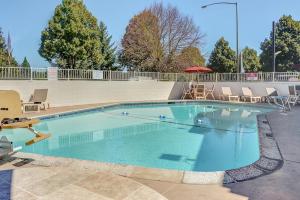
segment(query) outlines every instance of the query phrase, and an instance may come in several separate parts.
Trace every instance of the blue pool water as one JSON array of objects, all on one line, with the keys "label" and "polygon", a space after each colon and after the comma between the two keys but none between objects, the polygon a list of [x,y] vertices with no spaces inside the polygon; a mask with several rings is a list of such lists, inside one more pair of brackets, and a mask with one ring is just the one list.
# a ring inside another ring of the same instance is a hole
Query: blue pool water
[{"label": "blue pool water", "polygon": [[1,132],[17,145],[22,145],[25,152],[47,155],[105,162],[128,164],[147,167],[195,171],[218,171],[242,167],[255,162],[259,157],[259,144],[257,130],[256,115],[271,111],[271,108],[231,104],[204,102],[202,103],[151,104],[123,105],[42,120],[40,124],[33,127],[39,131],[52,134],[51,138],[30,146],[24,146],[24,142],[33,136],[28,130],[24,129],[5,130]]}]

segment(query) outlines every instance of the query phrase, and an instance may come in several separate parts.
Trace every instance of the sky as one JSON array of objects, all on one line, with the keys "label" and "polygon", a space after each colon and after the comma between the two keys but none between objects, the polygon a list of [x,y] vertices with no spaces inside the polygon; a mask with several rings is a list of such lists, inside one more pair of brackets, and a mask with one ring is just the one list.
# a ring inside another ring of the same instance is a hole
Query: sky
[{"label": "sky", "polygon": [[[53,15],[55,8],[62,0],[1,0],[0,5],[0,26],[6,38],[9,31],[11,37],[14,56],[20,64],[26,55],[32,67],[46,67],[50,65],[38,54],[38,50],[40,43],[41,32],[47,25],[48,21]],[[260,43],[266,38],[269,37],[272,26],[272,21],[276,21],[283,15],[292,15],[294,19],[300,20],[300,0],[237,0],[239,11],[239,49],[248,46],[255,49],[259,52]],[[162,0],[165,5],[170,4],[177,7],[182,14],[192,17],[196,25],[200,27],[201,32],[205,34],[204,43],[201,48],[202,52],[208,57],[213,48],[216,41],[223,36],[228,40],[232,48],[236,50],[235,7],[230,5],[217,5],[202,9],[201,6],[207,4],[217,2],[213,0]],[[120,41],[124,33],[129,20],[145,8],[161,0],[83,0],[87,7],[97,19],[102,21],[106,24],[115,44],[120,45]]]}]

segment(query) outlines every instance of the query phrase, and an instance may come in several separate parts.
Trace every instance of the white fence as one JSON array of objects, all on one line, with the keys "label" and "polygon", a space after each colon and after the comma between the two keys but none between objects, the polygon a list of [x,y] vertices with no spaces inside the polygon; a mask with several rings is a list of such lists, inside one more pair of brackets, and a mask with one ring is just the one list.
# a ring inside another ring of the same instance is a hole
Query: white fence
[{"label": "white fence", "polygon": [[142,80],[172,81],[188,81],[211,82],[280,82],[299,81],[300,77],[300,72],[275,72],[277,73],[269,72],[247,73],[199,73],[195,74],[181,73],[171,73],[149,72],[142,72],[130,71],[126,72],[120,71],[109,71],[89,70],[69,69],[47,68],[34,68],[8,67],[0,67],[0,80],[54,80],[87,80],[110,81],[119,81]]}]

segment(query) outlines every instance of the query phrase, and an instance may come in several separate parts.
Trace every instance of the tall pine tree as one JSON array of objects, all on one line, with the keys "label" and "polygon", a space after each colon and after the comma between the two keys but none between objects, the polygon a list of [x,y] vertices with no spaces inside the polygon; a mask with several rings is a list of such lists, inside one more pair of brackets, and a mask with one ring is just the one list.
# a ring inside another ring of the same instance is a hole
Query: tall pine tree
[{"label": "tall pine tree", "polygon": [[31,67],[26,57],[25,56],[21,66],[24,68],[31,68]]},{"label": "tall pine tree", "polygon": [[8,64],[7,61],[7,51],[4,37],[3,36],[1,28],[0,31],[0,67],[6,66]]},{"label": "tall pine tree", "polygon": [[213,51],[210,56],[209,61],[209,66],[213,68],[215,70],[214,71],[222,73],[229,73],[236,72],[235,51],[230,48],[228,41],[226,41],[222,36],[217,42]]},{"label": "tall pine tree", "polygon": [[100,53],[101,53],[103,57],[103,61],[100,65],[100,69],[103,70],[116,70],[117,68],[115,65],[116,57],[115,50],[116,52],[116,47],[114,47],[114,43],[111,42],[112,36],[108,34],[106,25],[101,21],[99,26],[100,32],[99,36],[100,40]]},{"label": "tall pine tree", "polygon": [[0,29],[0,67],[6,67],[17,66],[18,64],[12,55],[9,55],[9,54],[5,40],[5,37],[4,39],[3,34],[1,28]]},{"label": "tall pine tree", "polygon": [[103,62],[103,57],[99,51],[100,47],[99,35],[100,33],[96,18],[87,9],[82,0],[62,0],[62,3],[56,7],[53,17],[49,20],[48,25],[42,32],[41,41],[41,45],[38,53],[49,62],[58,64],[58,66],[62,68],[79,69],[97,69],[99,65]]}]

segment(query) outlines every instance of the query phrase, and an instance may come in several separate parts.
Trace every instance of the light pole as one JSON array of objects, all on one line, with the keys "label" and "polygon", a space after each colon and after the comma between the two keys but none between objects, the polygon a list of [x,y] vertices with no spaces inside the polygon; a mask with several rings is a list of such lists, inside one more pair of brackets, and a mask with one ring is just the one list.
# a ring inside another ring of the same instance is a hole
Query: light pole
[{"label": "light pole", "polygon": [[272,38],[272,42],[273,58],[273,71],[275,74],[276,70],[276,59],[277,55],[278,55],[283,52],[281,51],[277,51],[276,53],[276,42],[275,44],[276,38],[276,25],[274,21],[273,23]]},{"label": "light pole", "polygon": [[239,23],[238,16],[238,3],[236,2],[215,2],[217,3],[213,3],[202,6],[201,8],[203,8],[203,9],[208,7],[211,6],[220,4],[233,5],[235,6],[236,14],[236,59],[237,69],[237,73],[241,72],[240,71],[239,56],[239,25],[238,21]]}]

